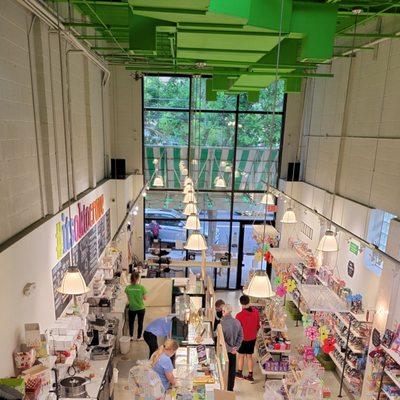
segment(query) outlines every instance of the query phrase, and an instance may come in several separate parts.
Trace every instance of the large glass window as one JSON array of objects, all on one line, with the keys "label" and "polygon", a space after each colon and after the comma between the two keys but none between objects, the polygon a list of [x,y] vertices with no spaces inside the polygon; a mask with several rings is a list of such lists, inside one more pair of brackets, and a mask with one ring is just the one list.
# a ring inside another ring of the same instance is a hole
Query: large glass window
[{"label": "large glass window", "polygon": [[[183,183],[182,164],[195,183],[198,213],[208,245],[207,260],[217,260],[226,253],[237,259],[240,232],[251,231],[249,227],[242,229],[243,225],[264,220],[264,207],[258,204],[268,182],[273,185],[277,184],[279,168],[279,159],[284,107],[283,83],[279,82],[261,91],[257,102],[249,102],[246,94],[234,94],[218,93],[216,101],[206,101],[206,78],[179,76],[144,76],[143,83],[145,177],[146,181],[157,174],[163,177],[164,186],[160,188],[154,187],[152,179],[145,207],[146,239],[146,254],[150,255],[154,234],[158,236],[162,244],[172,249],[171,256],[176,259],[186,259],[190,256],[199,259],[200,255],[187,254],[182,248],[188,234],[184,227],[185,220],[182,190]],[[236,286],[237,269],[215,271],[215,281],[217,287],[232,288]],[[222,177],[226,185],[215,187],[216,177]],[[268,214],[268,220],[274,219],[274,214]]]}]

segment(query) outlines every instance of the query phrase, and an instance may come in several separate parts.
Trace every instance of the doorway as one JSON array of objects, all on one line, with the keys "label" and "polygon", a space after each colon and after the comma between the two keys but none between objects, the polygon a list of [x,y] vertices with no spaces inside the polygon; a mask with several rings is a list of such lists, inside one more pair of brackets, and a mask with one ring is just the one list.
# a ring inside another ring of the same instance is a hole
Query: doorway
[{"label": "doorway", "polygon": [[251,269],[257,268],[257,263],[254,262],[254,255],[259,246],[256,241],[253,237],[253,226],[257,224],[263,224],[263,221],[241,221],[240,224],[239,236],[238,255],[238,262],[236,282],[235,289],[241,289],[248,280],[249,273]]}]

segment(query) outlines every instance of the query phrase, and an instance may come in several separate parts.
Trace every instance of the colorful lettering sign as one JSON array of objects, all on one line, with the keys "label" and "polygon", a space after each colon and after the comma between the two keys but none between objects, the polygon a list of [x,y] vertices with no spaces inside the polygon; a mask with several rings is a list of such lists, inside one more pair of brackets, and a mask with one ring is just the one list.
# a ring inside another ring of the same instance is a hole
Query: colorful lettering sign
[{"label": "colorful lettering sign", "polygon": [[72,216],[62,213],[61,216],[61,221],[56,224],[56,246],[57,260],[61,259],[63,255],[72,248],[74,244],[78,242],[101,217],[104,213],[104,195],[102,195],[87,206],[78,203],[77,207],[78,209],[78,214]]}]

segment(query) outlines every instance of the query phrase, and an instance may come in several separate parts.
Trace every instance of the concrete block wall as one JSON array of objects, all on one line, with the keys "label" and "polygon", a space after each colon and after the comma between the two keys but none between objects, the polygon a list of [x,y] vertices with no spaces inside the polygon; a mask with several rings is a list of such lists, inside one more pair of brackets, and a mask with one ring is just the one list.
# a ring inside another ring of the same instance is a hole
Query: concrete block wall
[{"label": "concrete block wall", "polygon": [[[306,82],[305,100],[303,109],[302,142],[304,147],[302,153],[303,179],[309,183],[332,192],[334,188],[335,177],[338,164],[338,193],[344,197],[354,200],[370,207],[386,210],[396,215],[400,215],[400,167],[399,163],[400,135],[400,41],[396,39],[387,39],[374,46],[374,51],[358,51],[350,69],[350,58],[334,59],[331,65],[321,66],[317,71],[334,73],[334,78],[310,79]],[[397,17],[397,25],[391,18],[389,22],[382,21],[388,32],[390,23],[391,32],[400,30],[400,22]],[[339,151],[341,140],[343,152],[339,160]]]},{"label": "concrete block wall", "polygon": [[105,155],[108,150],[109,125],[103,123],[103,115],[109,111],[103,104],[102,71],[80,53],[72,51],[72,47],[62,38],[60,48],[58,35],[50,32],[47,26],[13,0],[1,0],[0,5],[0,209],[0,244],[30,225],[47,215],[56,213],[68,200],[93,187],[106,176]]}]

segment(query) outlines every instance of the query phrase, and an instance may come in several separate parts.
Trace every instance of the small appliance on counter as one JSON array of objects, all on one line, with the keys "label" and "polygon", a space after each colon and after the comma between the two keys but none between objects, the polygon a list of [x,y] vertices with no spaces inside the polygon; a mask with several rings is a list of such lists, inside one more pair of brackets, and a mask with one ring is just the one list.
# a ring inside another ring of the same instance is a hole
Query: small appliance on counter
[{"label": "small appliance on counter", "polygon": [[91,353],[91,357],[90,355],[91,360],[95,361],[96,360],[105,360],[109,358],[112,350],[110,346],[106,347],[99,346],[95,346],[92,350]]},{"label": "small appliance on counter", "polygon": [[90,380],[86,378],[72,376],[61,380],[59,384],[60,393],[60,397],[65,398],[84,398],[88,397],[86,389],[86,384],[90,383]]}]

